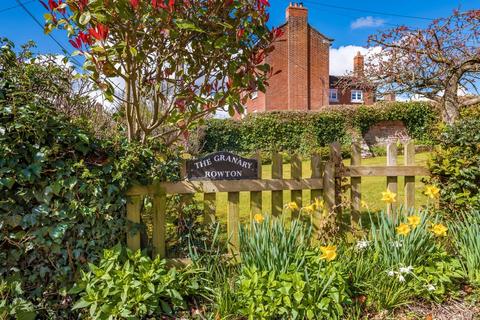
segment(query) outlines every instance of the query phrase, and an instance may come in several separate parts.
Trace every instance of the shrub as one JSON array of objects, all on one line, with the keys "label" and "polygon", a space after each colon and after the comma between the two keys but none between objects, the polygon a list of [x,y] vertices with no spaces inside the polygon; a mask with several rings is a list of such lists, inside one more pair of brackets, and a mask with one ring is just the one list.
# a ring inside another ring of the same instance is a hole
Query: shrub
[{"label": "shrub", "polygon": [[[124,191],[134,182],[149,183],[154,176],[159,179],[175,178],[176,160],[163,160],[155,156],[156,151],[150,147],[127,144],[123,139],[102,140],[98,139],[49,107],[48,103],[34,97],[23,97],[17,95],[15,102],[0,100],[0,277],[8,280],[12,277],[18,277],[22,283],[23,296],[51,317],[58,312],[67,311],[69,303],[65,291],[72,283],[75,276],[87,262],[98,260],[102,250],[124,240],[126,231]],[[169,155],[163,154],[164,159],[169,159]]]},{"label": "shrub", "polygon": [[118,245],[112,249],[103,251],[103,256],[98,265],[89,264],[89,272],[81,272],[81,278],[69,293],[80,293],[80,298],[73,307],[73,311],[79,309],[82,313],[87,314],[93,319],[123,318],[127,319],[175,314],[177,310],[186,308],[185,296],[193,292],[200,296],[200,289],[195,279],[188,276],[192,273],[196,273],[200,270],[186,269],[178,273],[175,268],[167,268],[164,261],[159,258],[151,259],[139,251],[133,252]]},{"label": "shrub", "polygon": [[459,211],[470,211],[480,208],[480,119],[477,117],[466,117],[451,126],[446,126],[441,135],[438,148],[435,151],[429,164],[432,175],[430,183],[437,185],[440,189],[441,200],[440,207],[454,215]]},{"label": "shrub", "polygon": [[239,278],[236,293],[238,301],[238,313],[251,319],[317,319],[321,318],[336,319],[341,319],[343,314],[343,304],[349,300],[346,291],[346,284],[342,274],[336,271],[334,267],[321,260],[317,256],[311,260],[307,269],[300,271],[291,270],[283,273],[278,273],[272,270],[259,270],[255,268],[244,268]]},{"label": "shrub", "polygon": [[345,144],[349,144],[356,134],[365,134],[371,126],[381,121],[390,120],[398,120],[403,121],[410,136],[422,144],[432,144],[430,132],[438,120],[438,111],[431,105],[424,102],[414,102],[410,103],[391,103],[383,105],[353,107],[345,106],[332,108],[319,112],[271,112],[248,115],[242,122],[229,119],[212,119],[207,121],[202,145],[204,146],[202,152],[207,153],[222,150],[234,151],[241,153],[252,153],[256,151],[271,152],[277,151],[303,154],[308,155],[314,152],[321,152],[322,148],[335,141],[339,141]]}]

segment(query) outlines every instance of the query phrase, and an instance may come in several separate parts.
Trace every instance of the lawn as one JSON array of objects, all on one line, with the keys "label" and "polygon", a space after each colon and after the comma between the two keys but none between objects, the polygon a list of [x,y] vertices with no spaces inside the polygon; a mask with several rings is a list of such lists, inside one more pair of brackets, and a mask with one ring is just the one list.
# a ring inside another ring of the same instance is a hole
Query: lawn
[{"label": "lawn", "polygon": [[[383,210],[384,206],[380,200],[382,191],[385,191],[386,185],[386,177],[368,177],[362,179],[361,192],[362,190],[362,200],[365,200],[371,211]],[[218,193],[217,198],[216,215],[222,224],[226,223],[227,203],[227,193]],[[249,203],[250,197],[248,192],[240,192],[240,218],[242,222],[247,222],[250,214]],[[415,206],[419,207],[427,203],[427,198],[422,194],[424,186],[420,179],[423,177],[416,177],[416,189]],[[373,157],[375,158],[362,159],[362,165],[369,166],[386,164],[386,157]],[[269,213],[271,208],[271,192],[267,191],[263,193],[263,212]],[[415,158],[416,165],[425,165],[430,155],[429,153],[418,153]],[[303,162],[303,177],[310,177],[311,173],[309,160]],[[271,165],[263,165],[262,170],[262,178],[271,178]],[[403,203],[403,177],[399,177],[399,190],[398,199],[399,203]],[[303,190],[303,205],[310,203],[310,194],[309,190]],[[290,164],[285,164],[283,169],[285,178],[290,178]],[[284,191],[284,203],[290,202],[290,191]],[[398,164],[403,164],[404,160],[402,154],[398,158]],[[344,160],[345,165],[349,165],[350,160]],[[347,191],[347,199],[349,193]]]}]

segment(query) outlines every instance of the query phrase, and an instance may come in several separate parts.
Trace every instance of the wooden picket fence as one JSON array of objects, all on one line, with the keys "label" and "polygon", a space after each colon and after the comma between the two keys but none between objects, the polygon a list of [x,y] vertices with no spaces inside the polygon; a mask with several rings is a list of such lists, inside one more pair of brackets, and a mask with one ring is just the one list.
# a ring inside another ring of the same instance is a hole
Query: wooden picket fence
[{"label": "wooden picket fence", "polygon": [[[131,188],[127,193],[127,220],[134,224],[140,223],[141,212],[145,196],[152,197],[152,223],[153,227],[152,242],[155,255],[166,257],[166,196],[175,194],[190,196],[201,193],[205,202],[205,220],[210,221],[214,220],[216,193],[221,192],[228,192],[227,223],[227,231],[229,239],[229,252],[238,252],[239,245],[240,205],[240,192],[250,192],[250,219],[257,213],[262,213],[262,191],[271,191],[271,216],[279,216],[283,211],[284,204],[283,191],[288,189],[291,193],[291,198],[300,208],[302,204],[302,190],[309,190],[312,199],[320,198],[324,200],[326,208],[329,212],[335,211],[339,214],[340,204],[340,180],[344,177],[351,177],[351,224],[358,224],[361,207],[361,183],[362,177],[382,176],[386,178],[386,187],[394,193],[398,193],[398,176],[404,176],[405,206],[407,210],[414,207],[415,191],[415,176],[425,176],[430,174],[427,167],[415,165],[415,144],[411,141],[404,144],[404,165],[397,165],[397,142],[387,145],[387,166],[361,166],[361,150],[359,142],[352,144],[351,165],[344,167],[341,156],[340,144],[335,143],[330,146],[330,155],[328,161],[323,161],[319,155],[311,155],[311,178],[302,178],[302,160],[297,155],[293,155],[290,162],[291,170],[291,179],[283,179],[283,163],[281,154],[273,154],[271,159],[272,175],[271,179],[263,179],[260,164],[258,179],[244,180],[190,181],[185,179],[178,182],[165,182],[152,185],[138,185]],[[127,246],[133,250],[141,249],[140,232],[132,234],[131,229],[127,234]],[[314,230],[319,230],[322,220],[321,213],[315,213],[312,220]],[[396,208],[392,205],[387,208],[390,213]],[[260,157],[257,153],[257,159],[261,165]],[[293,218],[299,213],[294,211]]]}]

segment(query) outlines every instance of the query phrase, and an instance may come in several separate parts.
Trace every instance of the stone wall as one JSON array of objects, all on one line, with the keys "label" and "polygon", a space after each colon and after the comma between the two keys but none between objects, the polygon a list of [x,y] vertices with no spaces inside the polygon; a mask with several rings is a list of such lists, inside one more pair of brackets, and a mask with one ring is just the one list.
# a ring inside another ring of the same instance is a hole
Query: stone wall
[{"label": "stone wall", "polygon": [[406,127],[402,121],[382,121],[372,126],[368,131],[363,137],[366,144],[370,146],[375,145],[386,146],[389,142],[393,142],[398,140],[403,141],[410,139]]}]

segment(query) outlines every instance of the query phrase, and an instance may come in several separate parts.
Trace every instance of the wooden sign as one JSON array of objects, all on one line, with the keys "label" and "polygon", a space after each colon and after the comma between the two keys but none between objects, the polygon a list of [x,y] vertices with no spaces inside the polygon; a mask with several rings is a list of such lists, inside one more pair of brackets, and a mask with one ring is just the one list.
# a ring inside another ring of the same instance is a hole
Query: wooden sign
[{"label": "wooden sign", "polygon": [[188,179],[193,180],[231,180],[254,179],[258,179],[258,161],[254,159],[249,159],[238,156],[229,152],[217,152],[198,159],[190,160],[186,161],[186,174]]}]

